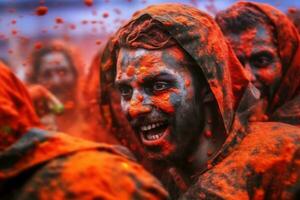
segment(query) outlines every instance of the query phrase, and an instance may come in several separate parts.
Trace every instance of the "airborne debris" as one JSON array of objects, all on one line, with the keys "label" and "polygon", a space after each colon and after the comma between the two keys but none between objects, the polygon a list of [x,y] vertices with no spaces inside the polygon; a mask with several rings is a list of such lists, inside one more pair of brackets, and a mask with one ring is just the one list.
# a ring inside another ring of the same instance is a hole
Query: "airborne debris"
[{"label": "airborne debris", "polygon": [[36,8],[36,15],[41,16],[42,16],[48,13],[48,7],[44,6],[40,6]]}]

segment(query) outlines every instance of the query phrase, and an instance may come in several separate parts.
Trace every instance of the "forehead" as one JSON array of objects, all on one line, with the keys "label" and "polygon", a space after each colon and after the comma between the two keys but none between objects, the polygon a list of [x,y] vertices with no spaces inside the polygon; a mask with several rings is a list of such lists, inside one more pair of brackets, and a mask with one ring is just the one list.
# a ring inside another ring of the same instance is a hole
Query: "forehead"
[{"label": "forehead", "polygon": [[46,54],[41,58],[41,64],[40,71],[55,70],[59,68],[59,69],[66,68],[64,69],[71,68],[70,64],[67,58],[63,52],[54,51]]},{"label": "forehead", "polygon": [[257,46],[275,47],[273,35],[274,36],[272,32],[272,28],[271,26],[266,24],[258,23],[258,24],[254,26],[254,27],[239,33],[229,33],[227,36],[229,39],[232,45],[236,50],[245,51],[250,47],[254,48]]},{"label": "forehead", "polygon": [[55,52],[50,52],[44,55],[43,55],[41,59],[42,63],[50,63],[48,64],[59,62],[68,63],[68,59],[67,58],[63,52],[53,51]]},{"label": "forehead", "polygon": [[191,62],[182,49],[176,46],[175,46],[164,49],[156,50],[150,50],[139,48],[140,49],[135,49],[121,48],[118,55],[117,64],[117,73],[115,79],[116,81],[125,80],[131,80],[136,78],[141,81],[147,77],[154,77],[165,73],[169,74],[185,76],[188,71],[187,65]]},{"label": "forehead", "polygon": [[118,70],[121,70],[128,67],[129,66],[136,67],[140,67],[144,66],[145,67],[149,66],[152,67],[152,66],[161,67],[162,65],[166,67],[172,65],[173,68],[181,67],[182,62],[183,63],[187,63],[190,61],[189,60],[185,55],[184,51],[178,47],[174,46],[169,48],[157,50],[150,50],[139,48],[137,49],[121,48],[119,52],[117,62],[117,66]]}]

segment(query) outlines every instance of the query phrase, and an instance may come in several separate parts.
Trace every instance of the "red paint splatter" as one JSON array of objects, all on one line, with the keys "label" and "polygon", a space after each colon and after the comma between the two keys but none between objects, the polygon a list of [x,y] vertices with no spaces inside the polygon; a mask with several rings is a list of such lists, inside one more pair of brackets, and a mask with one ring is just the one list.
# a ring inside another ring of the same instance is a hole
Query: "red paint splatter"
[{"label": "red paint splatter", "polygon": [[133,100],[130,103],[129,114],[132,118],[134,118],[138,116],[143,113],[147,113],[151,111],[151,108],[148,106],[146,106],[142,105],[141,101],[137,101]]},{"label": "red paint splatter", "polygon": [[145,98],[141,95],[138,95],[137,98],[139,101],[143,101],[144,99]]},{"label": "red paint splatter", "polygon": [[38,16],[42,16],[47,14],[48,12],[48,7],[44,6],[40,6],[36,8],[36,15]]},{"label": "red paint splatter", "polygon": [[176,93],[178,93],[178,89],[169,89],[172,91],[167,91],[161,94],[156,96],[152,96],[151,99],[154,105],[159,108],[163,111],[167,113],[174,113],[175,111],[175,109],[171,101],[171,94],[175,92]]},{"label": "red paint splatter", "polygon": [[57,24],[61,24],[65,22],[64,21],[63,18],[59,17],[56,17],[55,21]]},{"label": "red paint splatter", "polygon": [[104,18],[108,18],[109,17],[109,13],[108,12],[104,12],[102,16]]},{"label": "red paint splatter", "polygon": [[94,2],[92,1],[94,0],[84,0],[85,5],[88,6],[92,6]]},{"label": "red paint splatter", "polygon": [[43,46],[44,45],[40,42],[36,42],[34,46],[34,48],[38,50],[42,48]]},{"label": "red paint splatter", "polygon": [[16,24],[17,22],[14,18],[12,21],[11,19],[11,24]]},{"label": "red paint splatter", "polygon": [[186,87],[189,87],[191,83],[192,82],[188,79],[186,79],[185,84]]},{"label": "red paint splatter", "polygon": [[75,30],[76,29],[76,25],[74,24],[70,24],[69,27],[71,30]]},{"label": "red paint splatter", "polygon": [[212,137],[212,132],[210,130],[206,130],[204,133],[205,137],[210,138]]},{"label": "red paint splatter", "polygon": [[13,35],[17,35],[18,31],[14,29],[11,31],[12,36]]},{"label": "red paint splatter", "polygon": [[102,41],[101,43],[101,40],[96,40],[96,45],[101,45]]},{"label": "red paint splatter", "polygon": [[134,66],[130,66],[128,67],[126,72],[127,76],[131,77],[132,76],[135,74],[135,70]]}]

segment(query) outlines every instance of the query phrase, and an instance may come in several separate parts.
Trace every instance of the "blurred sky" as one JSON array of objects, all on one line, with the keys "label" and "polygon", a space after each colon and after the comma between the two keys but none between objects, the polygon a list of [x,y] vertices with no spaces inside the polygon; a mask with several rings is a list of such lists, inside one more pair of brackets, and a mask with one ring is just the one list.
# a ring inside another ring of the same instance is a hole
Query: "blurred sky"
[{"label": "blurred sky", "polygon": [[[87,6],[84,4],[84,0],[46,0],[42,1],[36,0],[0,0],[0,28],[1,32],[9,32],[10,30],[8,26],[11,20],[18,18],[20,23],[16,23],[15,27],[18,27],[20,32],[27,35],[35,35],[41,29],[49,29],[49,34],[54,33],[52,32],[58,33],[59,29],[50,29],[48,28],[54,26],[54,20],[57,16],[64,18],[65,21],[77,25],[83,20],[103,20],[104,23],[108,31],[113,31],[119,24],[115,23],[116,19],[128,19],[135,11],[152,4],[171,2],[176,2],[190,4],[208,12],[213,15],[214,9],[221,10],[231,5],[236,0],[175,0],[171,1],[165,0],[94,0],[93,6]],[[276,7],[285,12],[290,7],[300,7],[300,0],[262,0],[256,2],[261,2],[268,3]],[[35,8],[41,4],[41,2],[50,9],[45,16],[37,17],[34,13]],[[81,34],[81,32],[87,32],[89,27],[84,28],[73,29],[73,34]],[[104,18],[102,13],[108,13],[108,17]]]},{"label": "blurred sky", "polygon": [[[92,6],[87,6],[83,0],[0,0],[0,49],[1,53],[0,58],[2,58],[14,66],[20,66],[30,53],[32,47],[36,41],[42,41],[60,38],[68,38],[70,41],[78,46],[87,64],[91,58],[99,48],[99,41],[103,41],[109,34],[113,32],[127,19],[136,11],[149,5],[153,4],[171,2],[177,2],[189,4],[199,8],[213,15],[216,11],[224,9],[234,3],[234,0],[175,0],[171,1],[163,0],[94,0]],[[256,2],[262,2],[271,4],[284,12],[290,7],[300,7],[300,0],[262,0]],[[38,6],[46,6],[48,10],[47,14],[38,17],[35,12]],[[61,18],[63,23],[56,23],[56,18]],[[23,74],[22,69],[20,73],[22,79]]]}]

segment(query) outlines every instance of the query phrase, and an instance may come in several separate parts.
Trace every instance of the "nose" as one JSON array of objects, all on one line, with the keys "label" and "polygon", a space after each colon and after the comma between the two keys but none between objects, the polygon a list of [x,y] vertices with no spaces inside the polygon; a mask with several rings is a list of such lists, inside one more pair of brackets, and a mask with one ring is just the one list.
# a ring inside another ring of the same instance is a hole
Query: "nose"
[{"label": "nose", "polygon": [[130,117],[135,118],[139,116],[144,115],[151,112],[152,108],[151,104],[147,101],[147,96],[138,91],[134,91],[134,92],[130,101],[129,109],[128,110]]},{"label": "nose", "polygon": [[245,67],[247,75],[251,82],[255,82],[256,81],[256,77],[254,72],[249,63],[245,63]]}]

